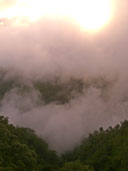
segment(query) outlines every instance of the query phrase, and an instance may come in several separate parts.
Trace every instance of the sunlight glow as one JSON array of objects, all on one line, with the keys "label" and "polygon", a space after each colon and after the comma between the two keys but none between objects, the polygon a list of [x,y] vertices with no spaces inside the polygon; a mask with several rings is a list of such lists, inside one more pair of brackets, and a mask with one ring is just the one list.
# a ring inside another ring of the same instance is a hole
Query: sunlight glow
[{"label": "sunlight glow", "polygon": [[103,27],[108,23],[111,18],[112,15],[111,0],[17,0],[14,4],[9,7],[1,9],[0,12],[0,18],[5,18],[12,19],[14,18],[18,20],[23,22],[23,19],[32,22],[36,21],[42,17],[45,16],[54,17],[52,16],[64,17],[68,18],[73,21],[71,22],[76,22],[81,27],[87,30],[97,30]]}]

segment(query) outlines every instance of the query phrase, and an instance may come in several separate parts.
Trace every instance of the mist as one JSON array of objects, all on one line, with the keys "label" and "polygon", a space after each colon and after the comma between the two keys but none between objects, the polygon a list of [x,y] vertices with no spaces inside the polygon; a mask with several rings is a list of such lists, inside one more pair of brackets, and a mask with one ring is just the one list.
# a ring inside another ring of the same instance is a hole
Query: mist
[{"label": "mist", "polygon": [[[128,18],[127,0],[118,1],[113,19],[106,28],[96,33],[89,33],[80,29],[79,26],[66,20],[59,18],[43,18],[26,26],[22,26],[14,27],[12,23],[14,22],[13,20],[1,19],[4,24],[0,26],[0,68],[8,70],[5,79],[7,80],[16,75],[20,83],[22,83],[31,87],[31,92],[21,94],[15,87],[7,93],[2,100],[0,107],[1,114],[8,116],[10,122],[18,126],[22,126],[31,128],[35,130],[37,134],[47,141],[51,149],[55,149],[59,153],[72,149],[81,142],[81,140],[91,132],[102,127],[106,128],[115,125],[123,120],[128,119],[128,79],[127,75],[128,69],[127,65],[128,61],[128,50],[127,46],[128,42],[127,33],[128,25],[127,16]],[[39,93],[33,86],[33,81],[39,80],[42,81],[53,80],[57,77],[59,77],[61,83],[68,82],[69,78],[77,79],[81,79],[84,83],[91,82],[88,87],[84,87],[82,95],[74,92],[75,96],[66,104],[58,104],[54,102],[39,105]],[[105,89],[101,82],[99,86],[93,83],[95,79],[99,79],[101,78],[106,81]]]}]

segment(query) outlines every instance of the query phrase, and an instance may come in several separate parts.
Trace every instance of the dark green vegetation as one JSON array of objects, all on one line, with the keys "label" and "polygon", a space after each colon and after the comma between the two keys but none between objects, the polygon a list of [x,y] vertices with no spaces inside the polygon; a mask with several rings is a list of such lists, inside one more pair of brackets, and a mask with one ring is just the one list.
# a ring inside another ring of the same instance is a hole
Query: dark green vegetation
[{"label": "dark green vegetation", "polygon": [[128,121],[123,121],[120,125],[116,125],[114,128],[110,127],[106,131],[101,128],[88,136],[88,138],[85,138],[79,147],[75,148],[72,152],[67,152],[61,156],[57,156],[56,152],[48,149],[47,143],[45,142],[34,133],[34,131],[28,128],[23,128],[15,127],[11,124],[8,123],[8,119],[0,115],[0,171],[127,171],[128,169]]},{"label": "dark green vegetation", "polygon": [[76,148],[73,152],[68,152],[64,155],[62,157],[65,162],[73,162],[77,160],[80,160],[80,162],[93,166],[94,170],[97,171],[127,171],[128,169],[128,121],[123,121],[120,125],[116,125],[114,128],[110,127],[108,128],[110,129],[105,130],[104,131],[102,127],[98,130],[100,131],[95,131],[94,133],[89,135],[89,137],[84,139],[80,146],[81,147]]},{"label": "dark green vegetation", "polygon": [[[109,127],[106,131],[101,128],[90,135],[82,141],[80,146],[76,148],[72,151],[68,151],[60,156],[57,155],[55,151],[49,149],[47,143],[36,135],[34,131],[28,128],[23,128],[15,127],[8,123],[8,119],[0,115],[0,171],[128,171],[128,121],[125,121],[118,125],[113,128]],[[53,103],[58,104],[56,105],[69,103],[71,100],[80,95],[86,94],[90,88],[94,88],[99,90],[99,94],[102,100],[108,100],[109,89],[112,87],[116,80],[108,80],[102,77],[87,79],[83,81],[79,79],[73,79],[73,78],[63,81],[58,78],[53,79],[52,81],[46,80],[45,81],[39,80],[27,80],[27,82],[23,76],[17,76],[13,73],[8,74],[8,72],[4,70],[0,70],[0,106],[3,99],[8,93],[12,91],[16,91],[16,94],[22,96],[28,96],[32,94],[32,92],[36,92],[38,96],[37,105]],[[22,112],[27,109],[23,109],[22,104],[20,104]]]},{"label": "dark green vegetation", "polygon": [[[26,93],[28,94],[34,91],[35,91],[38,93],[39,99],[39,103],[43,104],[41,103],[47,104],[53,102],[54,102],[57,104],[63,104],[67,103],[72,99],[78,94],[82,93],[84,88],[84,84],[81,80],[77,79],[78,80],[72,79],[70,79],[64,82],[60,81],[59,77],[52,80],[43,81],[39,80],[33,80],[25,81],[23,77],[18,75],[18,76],[14,73],[13,73],[9,75],[7,70],[1,70],[0,73],[0,100],[2,100],[10,91],[15,90],[18,92],[16,93],[22,94],[22,95]],[[27,85],[26,83],[27,81]]]},{"label": "dark green vegetation", "polygon": [[54,170],[58,167],[59,161],[57,156],[55,152],[48,149],[48,145],[40,138],[36,136],[33,130],[26,128],[17,128],[10,124],[8,124],[8,119],[3,117],[4,116],[0,116],[0,171],[39,171],[43,170],[46,171],[50,170],[50,171]]},{"label": "dark green vegetation", "polygon": [[85,96],[89,88],[95,88],[99,90],[100,90],[101,98],[107,99],[107,93],[115,81],[116,80],[108,80],[103,77],[93,78],[87,79],[83,81],[80,79],[75,79],[71,78],[64,81],[63,79],[63,81],[59,78],[57,78],[50,80],[37,79],[35,80],[28,79],[26,80],[23,75],[21,75],[15,71],[10,73],[9,71],[2,69],[0,71],[0,102],[10,91],[15,90],[17,94],[22,95],[28,94],[26,95],[28,95],[35,91],[38,95],[38,104],[46,104],[53,103],[53,102],[57,104],[64,104],[68,103],[73,99],[79,96],[84,94]]},{"label": "dark green vegetation", "polygon": [[12,125],[8,123],[8,119],[2,116],[0,116],[0,171],[93,171],[92,167],[87,166],[79,161],[71,162],[65,162],[60,158],[57,156],[56,152],[48,149],[48,146],[46,142],[45,142],[34,133],[34,131],[28,128],[23,128],[15,127]]},{"label": "dark green vegetation", "polygon": [[51,102],[56,102],[58,104],[63,104],[67,103],[76,96],[75,95],[83,92],[84,84],[81,80],[77,80],[71,79],[66,82],[67,83],[63,83],[58,79],[56,79],[52,81],[38,81],[34,83],[34,85],[35,89],[39,91],[41,101],[42,101],[47,104]]}]

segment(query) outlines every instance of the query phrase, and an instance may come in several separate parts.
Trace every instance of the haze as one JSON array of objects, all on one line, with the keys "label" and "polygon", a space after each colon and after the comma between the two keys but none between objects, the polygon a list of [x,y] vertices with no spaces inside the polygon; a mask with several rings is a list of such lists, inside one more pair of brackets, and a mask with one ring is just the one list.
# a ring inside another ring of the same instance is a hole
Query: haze
[{"label": "haze", "polygon": [[13,19],[13,25],[17,26],[22,25],[20,26],[31,24],[29,23],[34,22],[45,16],[56,19],[61,17],[61,20],[68,20],[72,23],[79,25],[80,28],[85,30],[92,31],[96,31],[102,28],[109,23],[112,18],[114,11],[113,5],[115,5],[115,4],[114,0],[103,0],[105,1],[99,0],[74,0],[76,1],[70,0],[71,1],[63,0],[55,0],[53,1],[49,0],[45,1],[39,0],[21,0],[5,1],[1,0],[0,3],[1,3],[1,7],[0,18],[4,18]]},{"label": "haze", "polygon": [[[69,20],[63,19],[58,17],[56,18],[43,17],[38,20],[25,25],[20,25],[14,28],[15,18],[2,17],[0,20],[0,67],[10,71],[6,77],[7,80],[12,75],[13,71],[18,74],[21,81],[31,85],[32,80],[50,80],[60,76],[62,83],[71,78],[84,80],[84,82],[98,78],[103,78],[109,82],[113,83],[109,86],[105,94],[107,96],[107,100],[102,99],[102,90],[96,87],[92,86],[80,96],[78,96],[70,101],[70,104],[60,105],[53,103],[47,105],[37,106],[38,94],[34,89],[31,95],[29,94],[22,96],[18,94],[16,89],[8,92],[2,101],[0,109],[1,113],[10,118],[10,122],[17,125],[33,128],[36,132],[48,142],[51,148],[61,152],[72,148],[80,142],[83,137],[88,135],[88,133],[102,126],[106,128],[111,125],[114,125],[125,119],[128,119],[128,103],[127,99],[128,95],[128,79],[127,75],[128,69],[127,65],[128,61],[128,50],[127,46],[128,42],[127,33],[128,27],[128,23],[127,19],[128,15],[128,8],[126,0],[117,0],[114,8],[115,10],[113,18],[109,24],[99,31],[93,34],[85,30],[81,30],[79,26],[73,23]],[[0,1],[2,5],[2,9],[6,6],[14,5],[15,1],[5,1]],[[21,106],[25,106],[29,106],[30,111],[21,112]],[[26,19],[22,19],[26,24]]]}]

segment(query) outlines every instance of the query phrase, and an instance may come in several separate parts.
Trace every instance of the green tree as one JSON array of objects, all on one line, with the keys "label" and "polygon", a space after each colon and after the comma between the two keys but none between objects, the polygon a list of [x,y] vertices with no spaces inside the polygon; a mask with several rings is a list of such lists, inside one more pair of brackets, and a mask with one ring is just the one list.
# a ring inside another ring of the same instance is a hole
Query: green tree
[{"label": "green tree", "polygon": [[80,161],[76,161],[72,162],[66,162],[62,168],[61,167],[60,171],[93,171],[95,170],[91,167],[81,163]]}]

